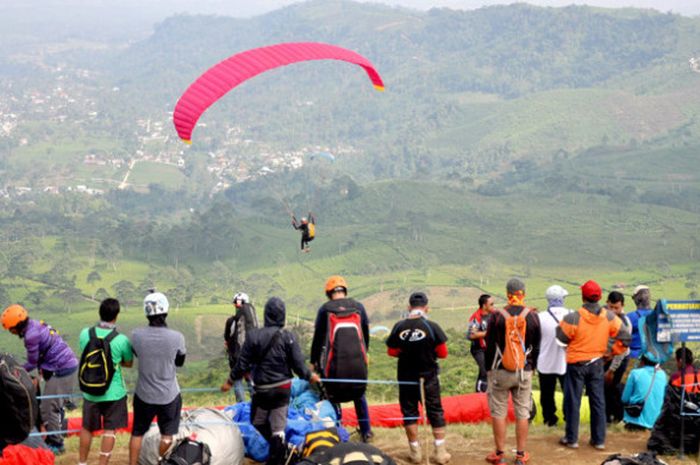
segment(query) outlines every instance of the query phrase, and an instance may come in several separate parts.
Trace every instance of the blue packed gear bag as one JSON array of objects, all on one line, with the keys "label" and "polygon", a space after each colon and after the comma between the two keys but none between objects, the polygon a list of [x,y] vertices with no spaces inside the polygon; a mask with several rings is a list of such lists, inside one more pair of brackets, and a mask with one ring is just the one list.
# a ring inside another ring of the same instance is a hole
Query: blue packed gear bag
[{"label": "blue packed gear bag", "polygon": [[[295,378],[292,383],[291,394],[287,425],[285,435],[287,442],[302,449],[306,434],[329,427],[329,423],[337,424],[338,420],[335,410],[330,402],[321,399],[316,391],[312,389],[310,384],[306,381]],[[267,460],[269,452],[269,446],[267,442],[250,422],[251,410],[251,402],[243,402],[226,407],[224,411],[238,426],[243,437],[246,456],[258,462],[263,462]],[[348,442],[350,435],[344,428],[338,426],[338,433],[342,442]]]}]

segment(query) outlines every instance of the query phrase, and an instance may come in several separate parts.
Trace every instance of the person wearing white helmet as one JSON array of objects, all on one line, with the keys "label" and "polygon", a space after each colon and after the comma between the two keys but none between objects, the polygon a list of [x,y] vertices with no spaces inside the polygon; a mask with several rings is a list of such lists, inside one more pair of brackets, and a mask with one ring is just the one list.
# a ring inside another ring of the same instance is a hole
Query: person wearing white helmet
[{"label": "person wearing white helmet", "polygon": [[548,308],[538,314],[540,322],[542,338],[540,351],[537,364],[540,383],[540,401],[545,426],[556,426],[558,422],[557,410],[555,400],[556,385],[558,380],[563,393],[564,389],[564,376],[566,372],[566,352],[565,348],[556,343],[556,328],[563,319],[571,310],[564,306],[564,301],[569,292],[560,285],[552,285],[546,290],[545,295],[548,302]]},{"label": "person wearing white helmet", "polygon": [[[256,311],[248,295],[242,292],[239,292],[234,295],[232,302],[235,308],[235,313],[227,319],[224,332],[224,344],[228,354],[229,366],[231,370],[236,364],[247,335],[251,330],[258,327],[258,320],[256,315]],[[244,402],[246,389],[251,397],[252,395],[252,386],[249,378],[244,378],[247,385],[247,389],[244,388],[242,379],[234,381],[233,386],[236,402]]]},{"label": "person wearing white helmet", "polygon": [[143,437],[156,417],[161,436],[159,451],[161,457],[166,453],[179,429],[182,401],[175,369],[184,365],[186,353],[184,336],[179,332],[168,328],[166,322],[169,306],[166,296],[159,292],[151,292],[144,298],[144,312],[150,324],[146,327],[139,327],[133,331],[131,339],[134,353],[138,361],[138,377],[133,402],[134,419],[129,454],[129,465],[136,465],[140,453]]}]

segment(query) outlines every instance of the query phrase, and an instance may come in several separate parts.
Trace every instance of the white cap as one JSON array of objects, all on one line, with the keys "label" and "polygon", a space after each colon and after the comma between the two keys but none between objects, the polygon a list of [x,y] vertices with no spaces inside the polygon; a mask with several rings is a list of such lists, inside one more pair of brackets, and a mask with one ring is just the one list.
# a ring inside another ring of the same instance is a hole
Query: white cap
[{"label": "white cap", "polygon": [[569,295],[568,291],[559,285],[551,285],[546,291],[545,295],[548,300],[558,299],[562,299]]},{"label": "white cap", "polygon": [[158,315],[167,314],[169,309],[169,303],[165,295],[159,292],[154,292],[147,295],[144,299],[144,311],[147,316],[153,316]]},{"label": "white cap", "polygon": [[645,290],[649,290],[649,287],[645,285],[638,285],[637,288],[636,286],[632,295],[634,296],[638,294],[640,291]]}]

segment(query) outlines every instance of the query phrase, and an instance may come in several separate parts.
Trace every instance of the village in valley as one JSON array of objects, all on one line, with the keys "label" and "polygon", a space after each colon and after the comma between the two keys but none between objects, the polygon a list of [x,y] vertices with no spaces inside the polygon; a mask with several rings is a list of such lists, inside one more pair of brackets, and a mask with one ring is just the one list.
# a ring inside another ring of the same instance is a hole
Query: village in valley
[{"label": "village in valley", "polygon": [[[294,149],[284,149],[246,136],[246,129],[231,122],[224,129],[225,136],[207,150],[202,150],[196,144],[191,147],[180,141],[172,129],[172,111],[156,115],[144,115],[126,121],[110,114],[109,106],[122,90],[118,87],[111,87],[105,96],[99,85],[99,76],[89,70],[55,67],[46,70],[46,85],[42,87],[27,83],[22,87],[15,82],[0,82],[0,142],[11,158],[35,159],[38,164],[48,167],[40,176],[8,176],[5,185],[0,186],[0,197],[6,198],[33,195],[56,195],[67,192],[98,196],[113,188],[146,191],[150,183],[162,183],[175,190],[187,174],[194,156],[200,158],[211,180],[211,195],[225,190],[235,183],[249,181],[272,173],[299,169],[316,153],[325,152],[343,155],[356,153],[356,149],[347,146],[331,147],[310,145]],[[62,169],[62,164],[83,166],[69,173]],[[198,122],[197,129],[206,134],[207,122]],[[149,179],[151,171],[158,171],[159,179]],[[138,175],[144,168],[149,174]]]}]

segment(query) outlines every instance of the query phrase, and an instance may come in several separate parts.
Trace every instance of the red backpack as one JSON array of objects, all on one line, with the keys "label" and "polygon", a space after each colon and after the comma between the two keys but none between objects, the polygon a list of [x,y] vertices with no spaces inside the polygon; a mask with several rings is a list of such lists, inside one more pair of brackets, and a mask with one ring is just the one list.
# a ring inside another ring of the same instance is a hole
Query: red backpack
[{"label": "red backpack", "polygon": [[325,349],[321,359],[321,365],[323,377],[328,379],[357,380],[361,382],[326,383],[324,387],[329,400],[336,403],[352,401],[360,398],[366,392],[366,381],[368,377],[368,357],[362,329],[360,309],[355,306],[355,302],[349,299],[344,299],[329,302],[325,305],[328,312],[327,331]]}]

